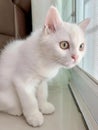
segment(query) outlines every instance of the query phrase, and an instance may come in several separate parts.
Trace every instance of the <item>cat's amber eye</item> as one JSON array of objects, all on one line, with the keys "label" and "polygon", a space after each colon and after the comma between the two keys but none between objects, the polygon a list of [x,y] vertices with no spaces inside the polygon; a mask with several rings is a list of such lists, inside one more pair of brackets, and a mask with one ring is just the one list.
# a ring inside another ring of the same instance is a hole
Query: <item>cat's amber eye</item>
[{"label": "cat's amber eye", "polygon": [[70,48],[69,47],[69,42],[67,41],[61,41],[60,44],[60,48],[65,50],[66,49]]},{"label": "cat's amber eye", "polygon": [[84,43],[82,43],[79,48],[80,51],[83,51],[84,49],[84,45],[85,47]]}]

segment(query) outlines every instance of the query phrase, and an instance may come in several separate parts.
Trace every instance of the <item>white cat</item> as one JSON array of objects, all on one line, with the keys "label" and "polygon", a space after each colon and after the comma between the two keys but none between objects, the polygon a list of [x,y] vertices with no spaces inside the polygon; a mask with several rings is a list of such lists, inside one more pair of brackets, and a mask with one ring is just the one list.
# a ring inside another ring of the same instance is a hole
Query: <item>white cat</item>
[{"label": "white cat", "polygon": [[84,32],[90,20],[88,19],[85,20],[78,25],[65,22],[63,22],[56,8],[52,6],[51,6],[49,10],[45,21],[44,28],[41,29],[31,34],[30,36],[23,40],[18,40],[14,41],[6,46],[4,50],[2,51],[0,59],[0,111],[3,111],[8,113],[12,115],[19,115],[23,114],[25,117],[28,123],[33,126],[39,126],[43,124],[44,120],[43,114],[48,114],[53,113],[55,109],[53,105],[47,101],[48,92],[47,91],[47,81],[55,76],[61,67],[70,68],[74,67],[81,59],[83,56],[85,52],[86,46],[86,44],[84,36]]}]

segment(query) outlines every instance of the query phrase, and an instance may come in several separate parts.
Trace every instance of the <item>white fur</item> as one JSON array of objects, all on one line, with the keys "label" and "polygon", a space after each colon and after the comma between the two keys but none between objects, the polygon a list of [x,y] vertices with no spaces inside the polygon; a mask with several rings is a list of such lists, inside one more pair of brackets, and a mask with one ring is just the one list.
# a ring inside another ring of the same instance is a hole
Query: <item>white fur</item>
[{"label": "white fur", "polygon": [[[83,31],[82,30],[78,25],[61,22],[61,18],[59,22],[57,22],[59,19],[57,12],[57,10],[53,7],[51,7],[50,10],[56,11],[56,24],[55,24],[55,21],[51,22],[52,26],[51,28],[48,22],[52,20],[47,17],[47,22],[44,29],[41,29],[33,33],[27,38],[23,40],[18,40],[14,41],[7,45],[3,51],[2,51],[0,59],[0,111],[3,111],[13,115],[19,115],[23,114],[25,117],[28,123],[33,126],[39,126],[43,124],[44,120],[43,114],[48,114],[53,113],[55,109],[53,105],[47,101],[48,94],[47,89],[47,81],[55,76],[61,67],[70,68],[76,65],[80,60],[83,57],[85,50],[81,52],[79,51],[79,47],[82,42],[85,42],[84,35]],[[64,50],[60,48],[59,43],[61,41],[69,41],[70,43],[70,49]],[[78,59],[75,63],[70,55],[75,54],[79,55]],[[55,27],[54,24],[56,25]]]}]

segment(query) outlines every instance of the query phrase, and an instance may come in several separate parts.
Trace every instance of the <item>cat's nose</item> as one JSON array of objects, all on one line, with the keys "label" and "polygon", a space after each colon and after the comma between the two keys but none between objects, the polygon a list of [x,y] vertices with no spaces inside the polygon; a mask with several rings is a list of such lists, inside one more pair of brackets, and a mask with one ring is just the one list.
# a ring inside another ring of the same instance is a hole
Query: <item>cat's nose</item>
[{"label": "cat's nose", "polygon": [[76,61],[77,60],[79,56],[77,55],[73,55],[70,57]]}]

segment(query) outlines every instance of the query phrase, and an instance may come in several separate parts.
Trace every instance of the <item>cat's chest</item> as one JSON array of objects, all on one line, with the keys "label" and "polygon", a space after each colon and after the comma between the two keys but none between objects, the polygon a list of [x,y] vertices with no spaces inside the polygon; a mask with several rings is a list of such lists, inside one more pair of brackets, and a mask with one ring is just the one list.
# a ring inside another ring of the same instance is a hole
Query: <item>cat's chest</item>
[{"label": "cat's chest", "polygon": [[56,76],[59,70],[58,68],[47,68],[49,69],[45,68],[42,68],[40,71],[40,75],[48,80],[51,79]]}]

